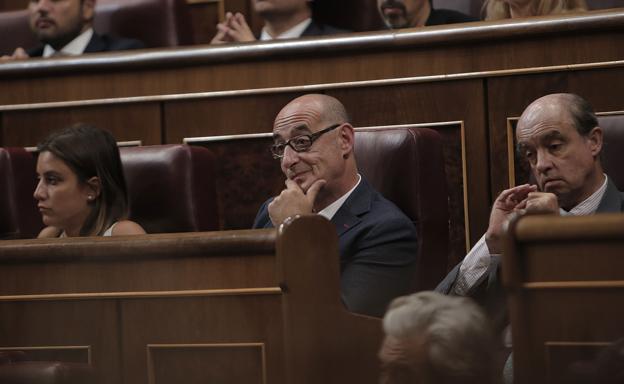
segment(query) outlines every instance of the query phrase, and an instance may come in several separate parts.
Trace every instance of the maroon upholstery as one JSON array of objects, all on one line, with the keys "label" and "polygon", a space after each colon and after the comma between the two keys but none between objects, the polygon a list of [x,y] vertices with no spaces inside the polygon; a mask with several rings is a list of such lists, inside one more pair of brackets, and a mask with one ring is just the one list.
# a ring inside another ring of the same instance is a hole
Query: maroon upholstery
[{"label": "maroon upholstery", "polygon": [[413,220],[417,230],[419,245],[418,251],[420,255],[416,290],[433,289],[446,275],[449,233],[448,197],[441,138],[436,131],[425,128],[389,128],[358,128],[356,135],[355,153],[359,170],[376,189],[393,202],[409,217]]},{"label": "maroon upholstery", "polygon": [[94,378],[93,370],[89,365],[85,364],[57,362],[29,361],[23,361],[14,363],[0,364],[0,383],[5,384],[81,384],[93,382]]},{"label": "maroon upholstery", "polygon": [[598,116],[599,126],[604,130],[602,156],[602,161],[605,171],[613,181],[620,191],[624,191],[624,167],[621,166],[624,164],[624,134],[624,114]]},{"label": "maroon upholstery", "polygon": [[205,148],[182,145],[163,145],[161,146],[129,147],[120,149],[122,162],[127,184],[130,203],[130,218],[141,224],[148,233],[200,231],[218,230],[215,179],[213,173],[213,154]]},{"label": "maroon upholstery", "polygon": [[193,33],[189,10],[186,0],[98,0],[97,4],[95,22],[95,30],[99,32],[123,37],[140,39],[148,47],[161,47],[187,45],[193,45]]},{"label": "maroon upholstery", "polygon": [[[186,0],[97,0],[96,15],[94,23],[95,30],[102,34],[138,39],[145,43],[147,47],[163,47],[193,44],[193,33],[189,10]],[[25,9],[21,11],[0,12],[0,54],[10,54],[17,47],[31,48],[39,44],[28,27],[28,13]]]},{"label": "maroon upholstery", "polygon": [[25,10],[21,10],[17,11],[0,12],[0,37],[0,55],[10,55],[18,47],[28,48],[36,46],[38,44],[37,40],[30,30],[28,23],[28,12]]},{"label": "maroon upholstery", "polygon": [[36,185],[35,160],[31,154],[22,148],[0,148],[0,239],[30,238],[35,237],[43,227],[40,215],[37,209],[37,205],[33,195]]}]

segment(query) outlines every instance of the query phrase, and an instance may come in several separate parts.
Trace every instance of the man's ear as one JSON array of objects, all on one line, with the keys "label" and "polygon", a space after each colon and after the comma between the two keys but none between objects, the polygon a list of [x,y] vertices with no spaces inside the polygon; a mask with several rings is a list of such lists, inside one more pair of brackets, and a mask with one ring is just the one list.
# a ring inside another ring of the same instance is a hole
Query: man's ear
[{"label": "man's ear", "polygon": [[341,153],[345,159],[349,154],[353,152],[354,143],[355,139],[354,134],[354,128],[348,123],[344,123],[340,128],[340,143]]},{"label": "man's ear", "polygon": [[95,176],[93,177],[92,177],[86,181],[86,192],[87,198],[89,201],[93,201],[97,199],[100,195],[101,191],[101,182],[99,178],[100,177]]},{"label": "man's ear", "polygon": [[81,8],[82,10],[82,15],[83,23],[86,24],[90,24],[90,26],[93,22],[95,11],[96,0],[82,0]]},{"label": "man's ear", "polygon": [[597,126],[590,131],[587,136],[587,140],[590,147],[591,152],[594,157],[597,157],[600,153],[602,148],[603,142],[603,132],[601,128]]}]

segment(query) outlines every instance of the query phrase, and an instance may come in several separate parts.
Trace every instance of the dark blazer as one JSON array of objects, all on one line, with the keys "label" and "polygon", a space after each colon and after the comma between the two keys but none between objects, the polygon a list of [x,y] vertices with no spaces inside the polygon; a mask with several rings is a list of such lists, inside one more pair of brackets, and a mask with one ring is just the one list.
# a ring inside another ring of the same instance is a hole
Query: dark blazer
[{"label": "dark blazer", "polygon": [[[371,187],[363,177],[360,183],[331,220],[335,225],[339,240],[341,283],[341,298],[350,311],[373,316],[382,317],[390,301],[395,297],[409,293],[412,288],[416,274],[417,248],[416,230],[411,221],[392,203]],[[254,223],[254,228],[268,228],[272,227],[268,212],[269,199],[260,209]]]},{"label": "dark blazer", "polygon": [[352,31],[350,31],[337,28],[327,25],[315,23],[314,20],[302,33],[301,37],[318,36],[323,36],[344,33],[348,33]]},{"label": "dark blazer", "polygon": [[[490,316],[497,328],[502,330],[507,321],[505,296],[499,276],[500,260],[499,256],[493,256],[490,264],[483,280],[470,290],[468,296],[472,297],[484,307],[486,311]],[[609,178],[605,193],[595,213],[609,213],[624,212],[624,193],[620,192]],[[460,261],[451,271],[436,288],[435,290],[442,293],[449,294],[458,276],[461,263]]]},{"label": "dark blazer", "polygon": [[[93,53],[126,50],[146,48],[145,46],[140,40],[121,38],[116,38],[106,35],[101,35],[94,33],[83,53]],[[30,57],[42,57],[45,45],[41,45],[32,49],[27,52]]]},{"label": "dark blazer", "polygon": [[479,19],[473,17],[462,13],[457,11],[444,9],[432,9],[430,15],[425,24],[425,26],[441,25],[458,23],[471,22],[479,21]]}]

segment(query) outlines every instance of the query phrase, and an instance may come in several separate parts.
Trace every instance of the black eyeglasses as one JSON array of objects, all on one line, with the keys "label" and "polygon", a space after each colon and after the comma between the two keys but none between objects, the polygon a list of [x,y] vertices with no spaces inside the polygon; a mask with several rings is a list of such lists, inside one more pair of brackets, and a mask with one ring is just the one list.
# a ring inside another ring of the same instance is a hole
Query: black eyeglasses
[{"label": "black eyeglasses", "polygon": [[290,146],[294,151],[299,152],[305,152],[309,150],[313,144],[319,137],[325,133],[330,131],[342,125],[342,123],[336,124],[321,130],[312,134],[306,134],[297,136],[290,139],[283,143],[277,143],[271,146],[271,150],[272,154],[275,159],[279,159],[283,158],[286,146]]}]

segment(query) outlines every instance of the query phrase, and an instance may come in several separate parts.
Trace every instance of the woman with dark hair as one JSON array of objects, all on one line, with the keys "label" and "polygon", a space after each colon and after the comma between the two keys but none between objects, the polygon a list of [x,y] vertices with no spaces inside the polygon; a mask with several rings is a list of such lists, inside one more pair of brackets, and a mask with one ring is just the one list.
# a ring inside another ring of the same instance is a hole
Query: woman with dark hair
[{"label": "woman with dark hair", "polygon": [[137,223],[127,220],[128,208],[127,190],[118,149],[114,138],[108,131],[85,125],[77,125],[52,134],[38,146],[37,174],[39,179],[34,195],[46,226],[37,237],[111,236],[118,235],[145,234],[143,228]]}]

